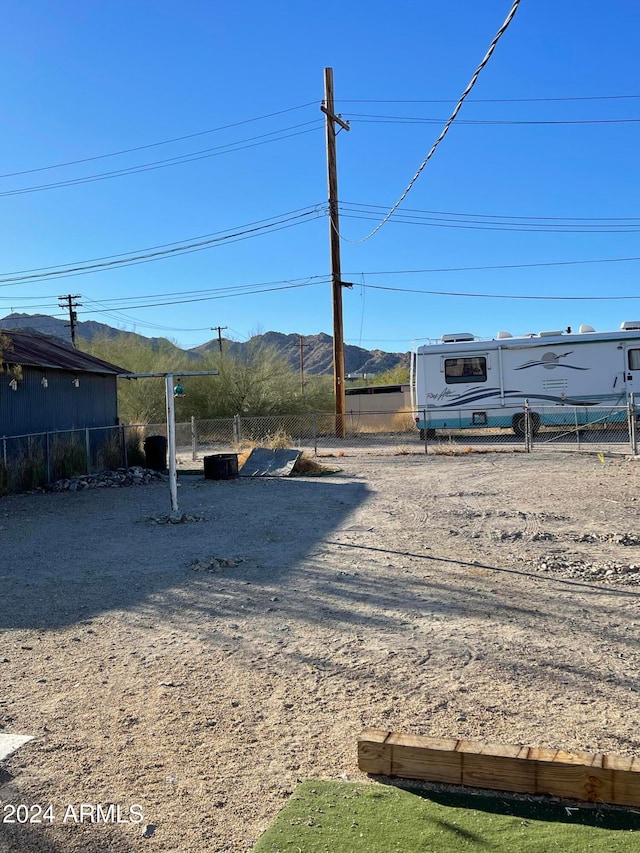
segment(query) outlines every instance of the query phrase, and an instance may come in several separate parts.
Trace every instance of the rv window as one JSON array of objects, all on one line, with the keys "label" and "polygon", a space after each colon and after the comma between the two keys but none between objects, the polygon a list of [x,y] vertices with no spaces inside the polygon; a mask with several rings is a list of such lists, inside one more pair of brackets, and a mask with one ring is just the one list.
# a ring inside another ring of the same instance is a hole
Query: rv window
[{"label": "rv window", "polygon": [[640,349],[631,349],[628,351],[629,365],[629,370],[640,370]]},{"label": "rv window", "polygon": [[485,357],[476,356],[474,357],[452,358],[445,358],[444,365],[445,380],[447,384],[477,382],[485,382],[487,379],[487,366]]}]

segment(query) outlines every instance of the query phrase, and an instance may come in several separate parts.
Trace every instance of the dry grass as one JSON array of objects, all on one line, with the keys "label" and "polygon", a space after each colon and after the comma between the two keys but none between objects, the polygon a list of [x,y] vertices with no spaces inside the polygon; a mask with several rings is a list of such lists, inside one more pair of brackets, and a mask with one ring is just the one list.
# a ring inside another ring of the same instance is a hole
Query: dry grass
[{"label": "dry grass", "polygon": [[525,451],[520,447],[474,447],[468,446],[462,447],[458,447],[452,444],[442,444],[429,447],[429,452],[435,455],[456,456],[462,456],[472,454],[520,453]]},{"label": "dry grass", "polygon": [[294,465],[293,472],[294,475],[309,476],[315,476],[339,472],[341,470],[338,466],[329,467],[318,462],[310,455],[305,452],[303,452]]},{"label": "dry grass", "polygon": [[405,445],[400,445],[395,448],[394,455],[398,456],[409,455],[415,455],[413,454],[424,452],[423,449],[417,450],[413,447]]}]

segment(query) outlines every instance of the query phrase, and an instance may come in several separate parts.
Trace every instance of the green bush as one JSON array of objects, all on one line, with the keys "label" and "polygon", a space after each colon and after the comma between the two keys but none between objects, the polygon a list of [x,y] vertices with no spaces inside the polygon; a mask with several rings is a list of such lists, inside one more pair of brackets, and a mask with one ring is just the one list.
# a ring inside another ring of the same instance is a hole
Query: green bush
[{"label": "green bush", "polygon": [[50,463],[49,468],[51,481],[70,478],[87,473],[86,447],[74,438],[70,440],[59,437],[55,437],[51,443],[50,450]]}]

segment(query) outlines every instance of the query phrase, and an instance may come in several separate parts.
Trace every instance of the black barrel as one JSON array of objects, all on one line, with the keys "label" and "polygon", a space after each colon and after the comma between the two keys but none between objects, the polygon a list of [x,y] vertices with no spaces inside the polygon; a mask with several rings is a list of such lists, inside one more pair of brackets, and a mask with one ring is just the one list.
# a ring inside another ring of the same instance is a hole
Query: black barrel
[{"label": "black barrel", "polygon": [[224,479],[230,479],[238,477],[238,454],[217,454],[204,457],[204,473],[205,479],[219,480]]},{"label": "black barrel", "polygon": [[146,467],[152,470],[159,471],[167,471],[167,437],[160,435],[154,435],[146,438],[144,442],[144,449],[146,461]]}]

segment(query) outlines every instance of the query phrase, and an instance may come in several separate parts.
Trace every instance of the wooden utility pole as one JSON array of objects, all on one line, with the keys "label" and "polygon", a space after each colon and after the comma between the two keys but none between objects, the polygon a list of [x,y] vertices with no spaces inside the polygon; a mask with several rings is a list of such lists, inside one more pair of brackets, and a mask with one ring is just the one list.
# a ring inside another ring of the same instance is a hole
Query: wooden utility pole
[{"label": "wooden utility pole", "polygon": [[222,341],[221,332],[223,329],[227,329],[229,327],[225,327],[218,326],[214,327],[211,327],[211,330],[217,330],[218,334],[218,340],[220,353],[222,353]]},{"label": "wooden utility pole", "polygon": [[335,114],[333,87],[333,68],[327,67],[324,72],[325,99],[321,109],[326,115],[326,138],[330,231],[330,247],[333,313],[333,350],[336,433],[337,437],[344,437],[346,404],[343,327],[341,266],[340,253],[340,243],[336,146],[336,124],[348,131],[350,125]]},{"label": "wooden utility pole", "polygon": [[72,345],[76,349],[76,332],[77,314],[75,309],[83,304],[77,301],[80,297],[80,295],[69,295],[58,297],[60,305],[58,306],[61,308],[68,308],[69,314],[69,323],[64,325],[70,328],[70,333]]}]

